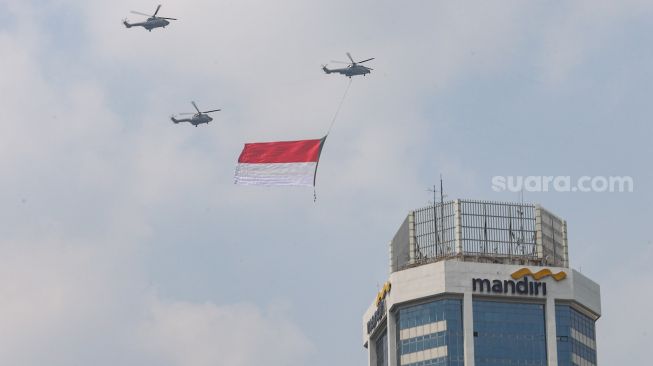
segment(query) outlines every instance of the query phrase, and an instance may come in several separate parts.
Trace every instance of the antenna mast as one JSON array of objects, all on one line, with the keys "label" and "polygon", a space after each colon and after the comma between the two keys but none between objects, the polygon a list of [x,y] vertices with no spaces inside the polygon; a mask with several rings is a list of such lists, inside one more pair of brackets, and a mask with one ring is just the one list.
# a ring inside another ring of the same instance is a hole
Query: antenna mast
[{"label": "antenna mast", "polygon": [[[435,184],[432,189],[426,190],[433,193],[433,222],[434,230],[435,248],[436,256],[440,256],[444,254],[444,249],[442,246],[442,242],[444,239],[444,197],[446,197],[443,191],[443,182],[442,175],[440,175],[440,190],[438,191]],[[439,226],[442,233],[442,238],[440,238],[440,233],[438,230],[437,198],[437,193],[439,192],[440,196],[440,216],[439,218],[440,222]]]},{"label": "antenna mast", "polygon": [[437,220],[437,213],[436,209],[437,197],[436,195],[438,191],[436,190],[436,186],[434,185],[432,190],[430,189],[426,190],[433,193],[433,223],[435,248],[435,252],[436,258],[438,255],[438,248],[440,240],[439,239]]},{"label": "antenna mast", "polygon": [[522,256],[524,253],[524,246],[525,242],[524,231],[523,223],[524,209],[524,193],[523,188],[522,186],[521,193],[521,201],[519,210],[520,220],[520,233],[519,244]]},{"label": "antenna mast", "polygon": [[443,238],[441,239],[444,239],[444,226],[443,228],[444,222],[444,200],[443,183],[442,174],[440,174],[440,204],[441,202],[440,209],[440,228],[442,232]]}]

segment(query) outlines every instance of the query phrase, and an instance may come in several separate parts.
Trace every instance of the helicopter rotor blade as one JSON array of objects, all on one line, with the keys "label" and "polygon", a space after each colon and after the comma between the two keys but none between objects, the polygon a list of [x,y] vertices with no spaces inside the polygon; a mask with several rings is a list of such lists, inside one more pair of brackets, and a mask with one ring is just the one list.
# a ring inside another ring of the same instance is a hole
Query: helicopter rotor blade
[{"label": "helicopter rotor blade", "polygon": [[351,64],[350,62],[346,62],[334,60],[329,61],[332,63],[347,64]]},{"label": "helicopter rotor blade", "polygon": [[152,16],[155,17],[156,17],[157,14],[161,7],[161,5],[159,4],[156,9],[156,10]]},{"label": "helicopter rotor blade", "polygon": [[158,19],[162,19],[173,20],[179,20],[176,18],[160,17],[158,17]]},{"label": "helicopter rotor blade", "polygon": [[197,111],[198,113],[202,113],[199,109],[194,101],[191,102],[194,107]]},{"label": "helicopter rotor blade", "polygon": [[373,60],[376,58],[372,58],[362,61],[357,62],[360,63],[358,64]]},{"label": "helicopter rotor blade", "polygon": [[149,17],[151,16],[148,14],[147,14],[140,12],[134,11],[130,11],[131,13],[144,16]]},{"label": "helicopter rotor blade", "polygon": [[194,115],[197,113],[191,112],[186,112],[182,113],[179,113],[179,115]]},{"label": "helicopter rotor blade", "polygon": [[221,111],[221,109],[217,109],[215,110],[205,111],[201,113],[209,113],[214,112]]},{"label": "helicopter rotor blade", "polygon": [[351,61],[351,63],[356,63],[353,59],[350,53],[348,52],[346,52],[346,53],[348,57]]}]

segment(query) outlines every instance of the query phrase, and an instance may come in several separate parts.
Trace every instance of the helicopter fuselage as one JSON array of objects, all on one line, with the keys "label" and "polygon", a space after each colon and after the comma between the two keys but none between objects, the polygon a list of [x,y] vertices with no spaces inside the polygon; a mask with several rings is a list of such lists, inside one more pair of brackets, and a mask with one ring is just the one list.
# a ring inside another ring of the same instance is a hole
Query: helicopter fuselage
[{"label": "helicopter fuselage", "polygon": [[199,114],[194,116],[191,119],[191,124],[195,125],[196,126],[200,124],[206,123],[207,124],[213,120],[214,119],[206,114]]},{"label": "helicopter fuselage", "polygon": [[153,29],[161,27],[165,27],[171,23],[168,20],[160,18],[154,17],[149,17],[145,22],[135,23],[129,23],[126,21],[124,21],[125,26],[128,28],[135,26],[140,26],[150,31]]},{"label": "helicopter fuselage", "polygon": [[326,66],[322,68],[327,74],[334,73],[339,73],[348,77],[359,75],[365,75],[371,72],[369,68],[361,65],[355,65],[344,68],[336,69],[328,69]]},{"label": "helicopter fuselage", "polygon": [[171,116],[171,120],[175,123],[187,122],[195,126],[196,127],[201,124],[207,124],[213,120],[213,118],[206,114],[201,113],[203,114],[196,114],[191,118],[181,119],[177,119]]}]

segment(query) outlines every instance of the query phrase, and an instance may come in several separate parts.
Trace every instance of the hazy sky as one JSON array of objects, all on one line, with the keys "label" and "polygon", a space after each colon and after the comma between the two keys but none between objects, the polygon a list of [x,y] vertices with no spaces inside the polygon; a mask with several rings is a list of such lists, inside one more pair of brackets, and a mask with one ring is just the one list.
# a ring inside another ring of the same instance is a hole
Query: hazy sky
[{"label": "hazy sky", "polygon": [[[634,177],[634,193],[527,193],[524,200],[537,202],[568,220],[571,265],[602,285],[603,316],[598,323],[599,362],[605,365],[643,365],[649,363],[653,321],[651,286],[653,280],[652,187],[653,4],[649,1],[314,1],[208,0],[164,2],[159,15],[180,18],[165,29],[124,28],[121,19],[138,20],[129,11],[153,12],[158,3],[140,0],[90,1],[0,0],[0,282],[0,363],[10,365],[233,365],[364,365],[367,357],[361,343],[361,316],[388,275],[388,243],[408,211],[429,203],[428,189],[443,173],[448,197],[517,201],[519,194],[491,190],[492,175],[624,175]],[[244,187],[232,184],[235,162],[244,142],[319,138],[325,133],[348,81],[340,75],[324,75],[319,66],[333,59],[346,59],[346,50],[359,59],[374,57],[372,75],[354,80],[335,127],[325,145],[318,175],[317,204],[311,189]],[[173,125],[168,118],[173,113],[191,111],[191,99],[204,109],[223,108],[209,126]]]}]

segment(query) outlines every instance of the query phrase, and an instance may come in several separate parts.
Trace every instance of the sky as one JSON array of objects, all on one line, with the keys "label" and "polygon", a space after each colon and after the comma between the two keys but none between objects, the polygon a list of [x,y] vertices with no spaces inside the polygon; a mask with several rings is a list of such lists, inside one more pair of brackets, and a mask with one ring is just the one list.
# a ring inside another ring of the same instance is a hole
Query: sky
[{"label": "sky", "polygon": [[[653,217],[652,126],[653,3],[646,1],[407,1],[193,0],[164,2],[159,15],[180,18],[165,29],[124,28],[121,19],[139,20],[130,10],[152,13],[158,4],[148,1],[0,0],[0,223],[0,363],[18,365],[260,365],[364,365],[368,359],[362,344],[362,314],[388,276],[388,243],[409,210],[427,205],[432,194],[427,191],[443,175],[447,198],[519,201],[519,193],[492,190],[493,176],[630,176],[634,182],[633,193],[525,192],[525,201],[539,203],[568,221],[571,266],[601,284],[602,318],[597,322],[599,363],[647,365],[652,325],[653,237],[650,228]],[[373,57],[371,75],[355,78],[322,153],[317,180],[317,202],[310,187],[268,188],[235,186],[232,179],[237,158],[244,142],[321,138],[325,134],[349,80],[320,70],[321,64],[345,59],[348,51],[358,60]],[[174,113],[191,111],[191,99],[204,109],[222,108],[209,126],[175,125],[167,118]]]}]

